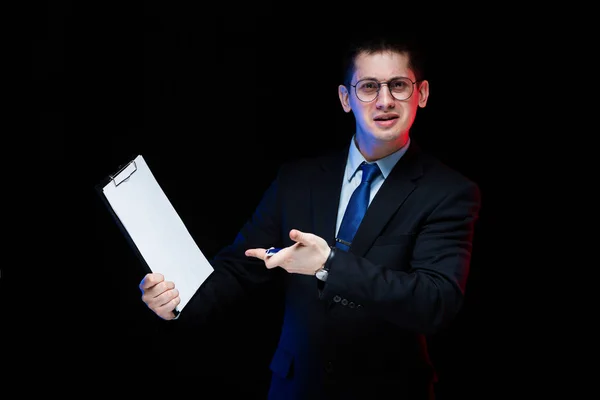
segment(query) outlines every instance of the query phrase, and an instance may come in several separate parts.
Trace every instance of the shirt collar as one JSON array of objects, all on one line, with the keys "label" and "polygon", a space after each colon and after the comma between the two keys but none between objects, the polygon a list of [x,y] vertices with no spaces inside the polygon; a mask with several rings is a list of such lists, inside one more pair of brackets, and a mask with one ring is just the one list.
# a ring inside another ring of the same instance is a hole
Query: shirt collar
[{"label": "shirt collar", "polygon": [[[358,149],[353,136],[351,140],[350,148],[346,167],[345,176],[348,182],[351,180],[361,164],[366,161]],[[410,137],[405,146],[393,153],[383,158],[376,161],[376,162],[382,173],[383,178],[386,179],[395,165],[406,152],[410,144]]]}]

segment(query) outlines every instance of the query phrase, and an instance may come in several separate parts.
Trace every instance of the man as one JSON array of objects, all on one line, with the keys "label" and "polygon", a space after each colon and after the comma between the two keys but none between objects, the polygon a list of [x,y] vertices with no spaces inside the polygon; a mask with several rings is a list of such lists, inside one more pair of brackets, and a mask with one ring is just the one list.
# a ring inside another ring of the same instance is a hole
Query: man
[{"label": "man", "polygon": [[[433,399],[434,370],[428,356],[425,338],[451,322],[461,307],[470,263],[474,227],[480,208],[480,194],[477,185],[420,150],[416,142],[410,140],[410,130],[419,108],[426,107],[430,83],[424,79],[420,55],[409,43],[382,40],[361,42],[351,51],[344,83],[339,86],[338,93],[343,110],[355,117],[356,131],[344,152],[284,165],[234,242],[216,255],[212,261],[214,271],[177,318],[173,311],[180,301],[175,286],[158,273],[147,274],[140,283],[143,301],[160,317],[173,323],[209,324],[213,315],[223,312],[249,291],[268,283],[285,287],[285,309],[281,335],[270,365],[272,376],[268,399]],[[371,203],[364,215],[355,193],[363,193],[363,203]],[[282,248],[278,253],[267,257],[266,250],[271,247]],[[372,173],[372,180],[361,184],[362,177]]]}]

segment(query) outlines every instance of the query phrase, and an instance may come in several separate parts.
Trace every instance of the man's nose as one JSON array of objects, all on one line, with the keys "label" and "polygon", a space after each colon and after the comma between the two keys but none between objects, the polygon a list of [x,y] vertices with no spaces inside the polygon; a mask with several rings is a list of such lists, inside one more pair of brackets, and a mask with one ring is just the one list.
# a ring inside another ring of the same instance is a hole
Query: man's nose
[{"label": "man's nose", "polygon": [[395,99],[392,95],[388,83],[383,83],[380,87],[377,99],[377,106],[380,107],[392,108],[395,104]]}]

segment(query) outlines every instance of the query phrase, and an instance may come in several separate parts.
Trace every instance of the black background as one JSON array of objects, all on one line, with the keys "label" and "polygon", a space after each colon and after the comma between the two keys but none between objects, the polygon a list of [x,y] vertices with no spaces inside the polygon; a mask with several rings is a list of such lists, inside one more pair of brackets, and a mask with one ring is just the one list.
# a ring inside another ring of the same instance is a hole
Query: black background
[{"label": "black background", "polygon": [[[142,154],[201,249],[209,257],[234,238],[283,161],[346,145],[352,134],[353,118],[342,111],[337,96],[339,46],[363,20],[356,15],[315,13],[302,7],[282,10],[273,7],[237,6],[225,10],[147,2],[136,5],[79,9],[77,5],[54,5],[44,10],[34,43],[33,78],[39,102],[40,160],[44,178],[41,188],[43,223],[40,233],[49,262],[38,265],[44,278],[31,284],[40,295],[31,300],[34,312],[15,325],[28,337],[26,374],[53,378],[53,386],[63,389],[70,376],[109,389],[121,384],[205,385],[232,394],[244,389],[248,398],[263,398],[269,379],[268,363],[278,336],[278,305],[265,296],[250,300],[217,329],[217,334],[179,337],[168,330],[142,303],[137,285],[145,272],[96,192],[94,186],[138,154]],[[507,342],[504,329],[507,296],[498,297],[504,261],[501,252],[499,224],[505,216],[506,167],[501,168],[496,145],[513,122],[504,118],[495,84],[502,47],[485,17],[473,20],[457,11],[434,31],[424,27],[422,38],[429,55],[427,75],[431,93],[427,108],[420,110],[411,135],[420,145],[481,185],[484,206],[477,227],[470,280],[463,309],[453,326],[432,339],[432,355],[438,368],[440,398],[482,398],[480,390],[497,386],[495,381],[512,382],[511,374],[496,374]],[[389,24],[390,15],[382,14],[364,29]],[[58,185],[57,175],[72,185]],[[57,358],[67,363],[55,368]],[[407,9],[402,18],[414,17]]]}]

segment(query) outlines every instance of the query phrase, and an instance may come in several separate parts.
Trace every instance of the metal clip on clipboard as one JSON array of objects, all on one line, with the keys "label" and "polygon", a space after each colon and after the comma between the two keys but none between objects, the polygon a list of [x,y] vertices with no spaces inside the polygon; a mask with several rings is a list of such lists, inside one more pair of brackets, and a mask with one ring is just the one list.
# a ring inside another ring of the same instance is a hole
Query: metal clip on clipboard
[{"label": "metal clip on clipboard", "polygon": [[[115,187],[119,186],[122,183],[128,180],[131,176],[131,175],[137,171],[137,165],[134,159],[118,170],[114,175],[110,175],[110,180],[114,183]],[[119,181],[117,183],[117,177],[119,177]],[[119,176],[123,173],[123,177]]]}]

